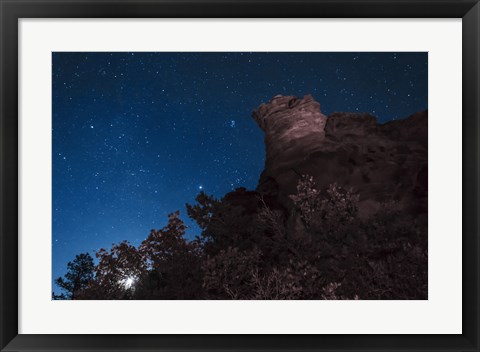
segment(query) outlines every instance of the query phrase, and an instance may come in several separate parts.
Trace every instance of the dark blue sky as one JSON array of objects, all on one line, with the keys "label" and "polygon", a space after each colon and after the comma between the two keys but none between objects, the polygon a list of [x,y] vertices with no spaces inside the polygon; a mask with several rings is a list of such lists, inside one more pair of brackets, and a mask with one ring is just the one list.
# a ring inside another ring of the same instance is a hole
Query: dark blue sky
[{"label": "dark blue sky", "polygon": [[[356,111],[373,113],[382,122],[407,116],[427,107],[427,53],[53,53],[53,237],[53,278],[64,275],[68,261],[81,252],[91,252],[126,239],[137,245],[146,237],[152,228],[159,229],[166,224],[168,213],[180,209],[182,218],[189,226],[194,224],[186,217],[185,203],[191,203],[201,189],[218,197],[237,187],[255,188],[264,162],[263,133],[251,117],[251,111],[277,94],[302,96],[310,93],[320,102],[322,111],[327,114],[337,111]],[[197,229],[192,225],[188,235],[195,236]]]}]

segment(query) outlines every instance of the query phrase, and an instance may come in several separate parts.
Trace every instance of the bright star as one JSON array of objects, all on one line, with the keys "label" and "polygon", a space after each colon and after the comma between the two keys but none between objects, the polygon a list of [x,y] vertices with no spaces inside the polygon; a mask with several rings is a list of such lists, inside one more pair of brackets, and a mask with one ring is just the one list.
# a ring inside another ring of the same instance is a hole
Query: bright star
[{"label": "bright star", "polygon": [[200,185],[198,188],[200,189],[198,190],[202,190],[203,188],[204,187]]},{"label": "bright star", "polygon": [[235,120],[231,120],[230,122],[230,126],[231,128],[235,128],[236,126],[236,121]]}]

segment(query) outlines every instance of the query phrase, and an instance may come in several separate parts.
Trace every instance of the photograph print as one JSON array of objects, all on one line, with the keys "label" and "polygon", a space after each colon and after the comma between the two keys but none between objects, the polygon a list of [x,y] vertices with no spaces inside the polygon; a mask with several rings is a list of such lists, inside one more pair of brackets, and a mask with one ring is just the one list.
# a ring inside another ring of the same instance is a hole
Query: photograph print
[{"label": "photograph print", "polygon": [[52,300],[428,300],[428,52],[52,52]]}]

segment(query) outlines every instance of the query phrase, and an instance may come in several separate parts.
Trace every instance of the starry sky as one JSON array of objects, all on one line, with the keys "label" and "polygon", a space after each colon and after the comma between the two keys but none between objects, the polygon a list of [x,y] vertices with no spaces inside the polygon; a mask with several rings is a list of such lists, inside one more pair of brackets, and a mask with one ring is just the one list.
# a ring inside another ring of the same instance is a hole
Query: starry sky
[{"label": "starry sky", "polygon": [[55,52],[52,56],[52,148],[53,279],[66,273],[66,263],[80,253],[88,252],[94,256],[94,251],[126,239],[137,246],[152,230],[166,226],[167,214],[180,209],[182,219],[190,226],[187,235],[193,238],[199,230],[186,214],[185,203],[193,203],[195,196],[202,190],[219,198],[236,187],[255,188],[264,163],[263,133],[251,117],[251,111],[277,94],[301,96],[311,93],[321,105],[322,112],[327,115],[337,111],[370,112],[382,122],[406,117],[427,107],[428,53],[298,53],[241,52],[229,53]]}]

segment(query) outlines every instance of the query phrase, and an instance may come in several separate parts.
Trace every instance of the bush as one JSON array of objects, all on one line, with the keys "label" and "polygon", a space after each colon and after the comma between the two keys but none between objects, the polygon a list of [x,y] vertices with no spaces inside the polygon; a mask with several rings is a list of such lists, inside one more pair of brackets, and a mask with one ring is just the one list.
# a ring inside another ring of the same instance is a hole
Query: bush
[{"label": "bush", "polygon": [[203,232],[194,240],[185,239],[185,226],[177,212],[169,215],[168,225],[159,230],[152,230],[146,240],[137,248],[125,242],[113,246],[109,251],[102,249],[97,253],[98,263],[95,267],[94,273],[73,298],[78,299],[424,299],[428,297],[427,237],[426,226],[418,223],[393,203],[385,203],[380,211],[369,219],[362,219],[358,216],[359,195],[334,183],[324,190],[317,189],[313,177],[307,175],[300,177],[296,194],[290,196],[292,203],[291,210],[284,209],[273,197],[239,188],[219,201],[203,192],[198,195],[196,205],[187,205],[188,215],[198,223]]}]

